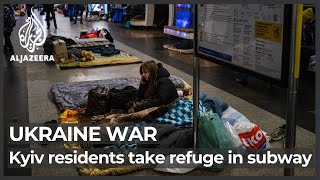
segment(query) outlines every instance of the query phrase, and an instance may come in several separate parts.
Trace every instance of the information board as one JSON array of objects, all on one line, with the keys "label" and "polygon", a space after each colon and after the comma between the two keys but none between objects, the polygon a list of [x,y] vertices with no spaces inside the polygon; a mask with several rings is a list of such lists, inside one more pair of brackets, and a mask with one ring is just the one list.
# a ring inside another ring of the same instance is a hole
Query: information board
[{"label": "information board", "polygon": [[279,81],[283,80],[283,66],[288,66],[288,63],[283,63],[284,58],[289,57],[289,53],[284,56],[284,48],[288,53],[289,47],[284,47],[284,41],[290,46],[288,42],[290,38],[289,34],[284,34],[284,30],[287,26],[288,22],[285,23],[285,5],[281,4],[275,4],[271,5],[263,4],[199,4],[197,7],[197,14],[196,18],[197,23],[196,36],[196,54],[213,59],[226,62],[233,65]]}]

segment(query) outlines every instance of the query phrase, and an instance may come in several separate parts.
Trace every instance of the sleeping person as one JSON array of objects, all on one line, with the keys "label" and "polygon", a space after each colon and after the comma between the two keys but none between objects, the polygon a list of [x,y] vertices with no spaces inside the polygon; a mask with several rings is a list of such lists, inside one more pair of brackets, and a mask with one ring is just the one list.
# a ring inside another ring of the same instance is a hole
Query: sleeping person
[{"label": "sleeping person", "polygon": [[138,97],[136,102],[134,102],[128,112],[131,113],[141,111],[152,107],[156,107],[169,104],[173,102],[178,98],[178,94],[175,86],[171,80],[169,79],[170,73],[165,69],[161,63],[157,63],[154,61],[148,61],[143,63],[140,67],[140,71],[141,79],[138,92]]}]

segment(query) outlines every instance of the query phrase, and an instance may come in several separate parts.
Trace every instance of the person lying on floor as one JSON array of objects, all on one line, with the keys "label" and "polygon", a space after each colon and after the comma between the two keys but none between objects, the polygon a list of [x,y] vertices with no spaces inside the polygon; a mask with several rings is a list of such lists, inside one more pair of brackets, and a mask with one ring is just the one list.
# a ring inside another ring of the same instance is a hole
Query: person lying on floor
[{"label": "person lying on floor", "polygon": [[140,67],[140,71],[141,79],[138,92],[138,96],[137,101],[131,103],[131,107],[128,111],[128,113],[132,113],[137,112],[153,107],[157,107],[169,104],[175,101],[178,97],[177,91],[173,82],[169,79],[170,73],[165,69],[161,63],[157,63],[154,61],[148,61],[143,63]]}]

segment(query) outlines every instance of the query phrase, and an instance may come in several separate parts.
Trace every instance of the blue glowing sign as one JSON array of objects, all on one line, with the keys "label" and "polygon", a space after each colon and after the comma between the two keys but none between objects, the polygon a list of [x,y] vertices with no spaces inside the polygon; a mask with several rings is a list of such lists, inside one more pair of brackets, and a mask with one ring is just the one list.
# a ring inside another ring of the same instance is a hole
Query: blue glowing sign
[{"label": "blue glowing sign", "polygon": [[108,14],[108,5],[106,4],[88,4],[88,8],[89,12],[96,11],[100,12],[102,11],[105,13],[103,14]]},{"label": "blue glowing sign", "polygon": [[176,4],[175,15],[175,26],[185,28],[192,28],[193,26],[193,8],[192,4]]}]

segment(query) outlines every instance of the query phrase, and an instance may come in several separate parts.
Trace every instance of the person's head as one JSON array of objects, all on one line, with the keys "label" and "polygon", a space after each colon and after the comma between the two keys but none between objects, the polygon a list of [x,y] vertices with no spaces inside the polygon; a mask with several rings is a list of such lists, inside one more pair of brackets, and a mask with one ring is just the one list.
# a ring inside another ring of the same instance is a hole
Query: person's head
[{"label": "person's head", "polygon": [[145,61],[140,67],[140,74],[145,81],[147,82],[148,86],[147,90],[145,92],[145,97],[147,97],[153,93],[154,89],[156,86],[157,77],[158,71],[158,66],[156,62],[152,61]]},{"label": "person's head", "polygon": [[152,61],[147,61],[143,63],[140,67],[140,74],[148,83],[153,84],[154,84],[157,79],[158,68],[158,64],[157,66],[156,62]]}]

